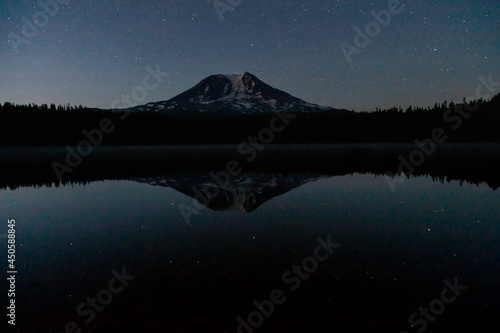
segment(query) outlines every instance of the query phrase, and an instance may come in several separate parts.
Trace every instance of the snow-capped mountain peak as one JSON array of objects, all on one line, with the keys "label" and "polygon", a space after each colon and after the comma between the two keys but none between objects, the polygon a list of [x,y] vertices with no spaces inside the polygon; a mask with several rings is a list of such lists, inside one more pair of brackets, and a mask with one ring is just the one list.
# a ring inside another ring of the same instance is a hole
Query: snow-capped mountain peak
[{"label": "snow-capped mountain peak", "polygon": [[246,72],[242,73],[225,75],[221,74],[209,76],[190,89],[167,101],[152,103],[136,107],[133,111],[159,111],[163,113],[192,112],[204,112],[229,114],[240,113],[250,114],[251,113],[276,112],[288,110],[292,111],[307,112],[329,111],[334,109],[306,102],[278,89],[274,88],[260,80],[253,74]]}]

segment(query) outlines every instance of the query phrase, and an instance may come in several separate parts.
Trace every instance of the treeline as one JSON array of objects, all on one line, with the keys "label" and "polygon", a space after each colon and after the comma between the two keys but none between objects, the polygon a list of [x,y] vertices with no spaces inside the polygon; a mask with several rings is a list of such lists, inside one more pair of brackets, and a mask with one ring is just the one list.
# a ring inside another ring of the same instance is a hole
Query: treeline
[{"label": "treeline", "polygon": [[[102,145],[160,145],[183,144],[238,144],[247,140],[249,136],[258,137],[262,130],[270,127],[274,114],[253,115],[215,116],[202,114],[195,116],[174,116],[157,113],[136,112],[132,113],[109,111],[98,111],[80,106],[30,105],[16,105],[5,102],[0,108],[0,146],[54,146],[77,145],[86,138],[81,131],[91,132],[98,129],[103,119],[109,119],[106,133],[103,133]],[[500,93],[489,101],[479,100],[468,103],[442,103],[426,109],[410,107],[404,110],[400,107],[372,112],[348,113],[325,112],[310,114],[295,114],[283,130],[273,134],[272,143],[361,143],[384,142],[411,142],[431,138],[434,130],[440,128],[446,137],[446,142],[500,142]]]}]

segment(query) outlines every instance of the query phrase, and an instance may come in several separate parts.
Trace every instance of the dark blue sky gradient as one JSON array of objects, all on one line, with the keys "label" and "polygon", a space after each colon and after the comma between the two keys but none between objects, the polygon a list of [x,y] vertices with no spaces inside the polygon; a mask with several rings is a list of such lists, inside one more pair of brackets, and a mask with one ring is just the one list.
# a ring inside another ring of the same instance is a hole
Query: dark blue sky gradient
[{"label": "dark blue sky gradient", "polygon": [[419,1],[401,0],[403,12],[392,17],[390,24],[382,29],[360,53],[352,56],[352,62],[347,62],[339,45],[344,42],[354,45],[355,27],[363,29],[373,18],[370,13],[387,8],[388,1],[292,1],[244,0],[220,20],[211,0],[192,0],[136,1],[112,0],[68,1],[27,44],[19,44],[17,54],[9,40],[9,32],[22,36],[23,15],[31,21],[33,14],[41,10],[37,1],[0,0],[0,101],[19,103],[55,103],[107,108],[123,94],[130,94],[133,88],[142,84],[147,65],[155,69],[157,65],[170,76],[154,90],[148,92],[145,102],[170,99],[212,74],[250,72],[271,85],[311,102],[335,107],[359,110],[412,105],[427,106],[439,101],[460,100],[465,96],[473,95],[480,75],[500,81],[500,1]]}]

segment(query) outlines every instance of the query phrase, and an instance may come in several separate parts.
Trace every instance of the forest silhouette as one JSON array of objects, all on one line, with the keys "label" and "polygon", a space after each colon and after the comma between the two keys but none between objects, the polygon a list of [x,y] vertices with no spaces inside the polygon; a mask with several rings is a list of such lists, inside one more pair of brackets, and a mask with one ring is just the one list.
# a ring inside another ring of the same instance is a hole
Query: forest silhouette
[{"label": "forest silhouette", "polygon": [[[146,112],[123,113],[127,110],[98,110],[84,107],[29,104],[25,105],[16,105],[6,101],[0,108],[0,147],[41,146],[57,146],[76,145],[86,138],[81,131],[98,129],[102,119],[110,119],[114,131],[105,135],[99,145],[110,146],[151,145],[215,144],[238,144],[267,127],[274,116],[272,113],[249,115],[230,115],[204,114],[184,116],[174,116],[166,114]],[[284,130],[274,136],[271,144],[294,143],[377,143],[412,142],[429,138],[436,128],[441,128],[447,137],[447,143],[468,142],[500,142],[500,93],[488,101],[480,100],[458,103],[450,102],[436,103],[432,108],[410,107],[406,109],[398,107],[370,112],[341,112],[329,111],[313,113],[297,113]]]}]

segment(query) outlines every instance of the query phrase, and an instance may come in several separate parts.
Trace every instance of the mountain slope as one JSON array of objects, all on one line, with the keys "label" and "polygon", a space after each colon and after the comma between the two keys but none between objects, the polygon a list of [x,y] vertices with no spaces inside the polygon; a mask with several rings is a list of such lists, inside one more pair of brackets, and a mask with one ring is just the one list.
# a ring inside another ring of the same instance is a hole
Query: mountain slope
[{"label": "mountain slope", "polygon": [[168,113],[183,111],[188,113],[195,112],[204,112],[228,114],[245,114],[269,112],[278,112],[286,110],[305,112],[335,111],[330,107],[326,107],[306,102],[278,89],[274,88],[260,80],[252,74],[246,72],[241,74],[224,75],[220,74],[207,77],[192,88],[166,101],[151,103],[133,108],[132,111],[146,111]]}]

